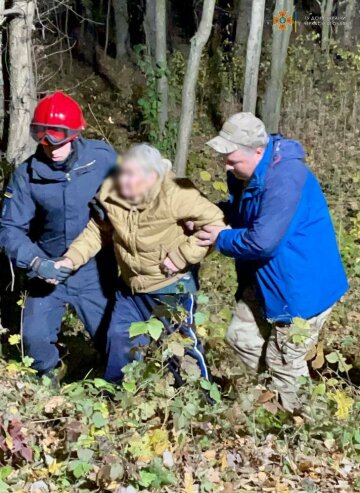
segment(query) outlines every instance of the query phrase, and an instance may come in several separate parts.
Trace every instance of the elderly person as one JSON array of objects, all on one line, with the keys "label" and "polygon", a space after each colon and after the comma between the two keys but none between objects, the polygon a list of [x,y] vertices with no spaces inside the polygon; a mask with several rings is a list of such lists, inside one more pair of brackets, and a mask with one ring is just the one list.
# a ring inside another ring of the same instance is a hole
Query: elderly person
[{"label": "elderly person", "polygon": [[[148,342],[144,336],[129,338],[129,329],[132,323],[146,321],[152,316],[154,308],[161,304],[184,307],[188,314],[188,318],[179,329],[183,334],[193,339],[193,346],[187,351],[198,362],[202,377],[207,378],[208,374],[203,354],[193,326],[196,284],[192,267],[200,262],[210,250],[197,245],[197,237],[185,235],[181,221],[192,219],[197,230],[206,225],[225,227],[222,211],[206,199],[189,180],[175,178],[171,171],[171,163],[162,157],[158,150],[145,143],[133,147],[122,158],[118,176],[106,180],[97,196],[98,202],[106,216],[106,220],[92,219],[82,233],[71,245],[65,255],[66,259],[56,264],[57,269],[62,266],[76,270],[93,258],[109,240],[113,240],[116,256],[121,273],[120,286],[108,333],[107,346],[108,358],[105,377],[108,381],[118,382],[122,377],[122,368],[132,361],[135,348]],[[165,321],[171,331],[171,320]]]},{"label": "elderly person", "polygon": [[[239,277],[238,301],[233,319],[228,330],[227,338],[245,364],[257,371],[261,357],[265,353],[267,364],[280,395],[283,406],[291,412],[299,406],[297,392],[299,376],[309,376],[306,355],[317,342],[320,331],[333,306],[349,288],[337,245],[333,226],[325,198],[317,179],[304,163],[304,151],[299,142],[286,139],[281,135],[268,135],[263,122],[250,113],[238,113],[227,119],[219,135],[207,143],[223,156],[228,178],[230,197],[223,209],[233,229],[225,229],[210,225],[200,232],[201,244],[207,248],[215,243],[217,249],[225,255],[235,258]],[[271,323],[270,338],[264,338],[263,327],[267,320]],[[296,327],[296,317],[302,318],[305,322]]]}]

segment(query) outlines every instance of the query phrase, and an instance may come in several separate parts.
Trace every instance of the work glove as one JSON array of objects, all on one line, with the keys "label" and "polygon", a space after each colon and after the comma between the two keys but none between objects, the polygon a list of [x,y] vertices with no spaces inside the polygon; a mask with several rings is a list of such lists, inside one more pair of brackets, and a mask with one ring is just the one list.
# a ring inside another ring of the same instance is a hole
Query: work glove
[{"label": "work glove", "polygon": [[60,267],[60,269],[55,269],[55,263],[63,258],[53,260],[36,257],[31,264],[31,268],[34,273],[40,278],[46,280],[55,280],[61,283],[65,281],[69,277],[73,271],[72,269],[65,267]]}]

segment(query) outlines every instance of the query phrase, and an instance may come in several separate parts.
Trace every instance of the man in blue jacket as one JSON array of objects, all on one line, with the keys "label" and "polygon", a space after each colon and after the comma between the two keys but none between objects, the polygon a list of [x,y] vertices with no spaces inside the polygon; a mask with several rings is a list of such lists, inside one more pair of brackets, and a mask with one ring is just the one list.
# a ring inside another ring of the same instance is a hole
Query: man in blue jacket
[{"label": "man in blue jacket", "polygon": [[[41,374],[50,374],[59,363],[59,353],[56,345],[62,320],[67,304],[72,305],[89,333],[100,342],[102,329],[106,329],[107,320],[111,311],[111,299],[115,290],[114,285],[117,274],[111,253],[103,253],[70,277],[66,269],[55,269],[54,259],[62,256],[72,242],[86,226],[90,217],[91,202],[103,181],[115,166],[116,154],[112,147],[104,142],[82,138],[81,133],[86,124],[80,107],[74,100],[59,91],[42,99],[35,110],[30,132],[38,144],[37,152],[16,169],[5,192],[0,225],[0,246],[17,266],[28,271],[30,279],[23,321],[23,341],[27,354],[34,359],[33,367]],[[44,281],[53,280],[56,286]]]},{"label": "man in blue jacket", "polygon": [[[238,113],[228,119],[217,137],[207,143],[223,156],[228,175],[229,201],[222,205],[232,229],[223,229],[209,226],[199,233],[200,243],[205,246],[215,244],[216,249],[225,255],[235,258],[239,282],[235,313],[227,334],[227,339],[239,354],[243,362],[257,371],[263,354],[285,408],[291,412],[299,406],[297,394],[299,376],[309,376],[305,355],[316,343],[323,324],[332,307],[349,288],[336,241],[335,233],[326,201],[318,181],[304,163],[304,150],[297,141],[287,140],[281,135],[268,135],[263,122],[250,113]],[[264,336],[264,324],[267,320],[271,325],[270,337]],[[297,318],[307,320],[300,323]]]}]

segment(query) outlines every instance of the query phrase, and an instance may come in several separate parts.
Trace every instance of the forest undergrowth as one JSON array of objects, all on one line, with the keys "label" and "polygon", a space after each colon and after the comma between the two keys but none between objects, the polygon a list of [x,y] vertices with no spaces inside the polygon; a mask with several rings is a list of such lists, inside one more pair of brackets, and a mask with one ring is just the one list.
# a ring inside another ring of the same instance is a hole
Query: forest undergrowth
[{"label": "forest undergrowth", "polygon": [[[199,380],[198,370],[184,354],[185,341],[175,335],[163,341],[161,323],[141,324],[133,329],[150,335],[153,341],[143,361],[130,365],[121,389],[101,380],[101,364],[73,313],[66,315],[62,344],[70,349],[62,361],[67,373],[60,388],[54,389],[49,378],[37,379],[30,367],[32,360],[23,356],[19,329],[2,330],[1,339],[4,358],[0,359],[1,410],[0,427],[0,492],[105,492],[132,493],[137,491],[183,493],[210,492],[237,493],[248,492],[303,493],[351,492],[360,491],[359,461],[360,457],[360,344],[359,285],[360,263],[359,154],[358,150],[360,107],[358,80],[360,57],[358,52],[346,52],[333,45],[328,60],[317,53],[316,39],[300,38],[291,49],[283,99],[282,133],[304,143],[308,155],[307,162],[320,179],[330,205],[351,286],[350,291],[335,309],[319,344],[308,356],[313,378],[302,382],[303,413],[290,416],[277,404],[276,395],[264,373],[258,381],[242,365],[223,339],[231,316],[236,279],[232,261],[216,254],[207,259],[201,269],[201,289],[196,320],[199,333],[205,342],[214,383]],[[154,105],[149,74],[145,74],[146,87],[135,89],[131,98],[109,89],[104,81],[80,63],[71,74],[65,73],[48,87],[67,90],[83,104],[89,124],[88,136],[108,139],[119,151],[135,141],[145,140]],[[219,113],[239,109],[233,88],[241,83],[242,63],[234,57],[218,53],[221,69],[215,73],[213,61],[204,58],[200,75],[198,116],[195,122],[188,169],[190,178],[215,202],[227,196],[224,173],[215,155],[203,145],[214,133],[214,114],[208,114],[215,89],[223,99]],[[173,119],[176,123],[176,105],[183,68],[182,55],[176,52],[172,57]],[[185,386],[176,389],[171,375],[166,370],[166,362],[171,355],[183,360]],[[308,328],[303,320],[294,320],[291,332],[294,341],[301,342]],[[172,133],[162,145],[172,154]],[[262,66],[262,79],[266,78],[268,67],[266,56]],[[19,300],[18,317],[20,321],[23,300]],[[138,129],[146,111],[148,120]],[[180,312],[174,312],[175,320],[184,315]]]}]

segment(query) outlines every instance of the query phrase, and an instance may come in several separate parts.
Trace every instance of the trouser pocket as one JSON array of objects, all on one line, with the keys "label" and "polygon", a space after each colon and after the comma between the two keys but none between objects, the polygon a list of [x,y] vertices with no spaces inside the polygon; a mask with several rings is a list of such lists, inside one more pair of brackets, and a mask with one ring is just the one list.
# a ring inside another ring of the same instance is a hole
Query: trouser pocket
[{"label": "trouser pocket", "polygon": [[232,346],[238,354],[243,363],[254,370],[258,370],[259,365],[262,354],[265,341],[256,320],[254,312],[258,309],[253,303],[251,307],[245,300],[240,300],[236,305],[233,317],[227,331],[226,339],[230,346]]}]

